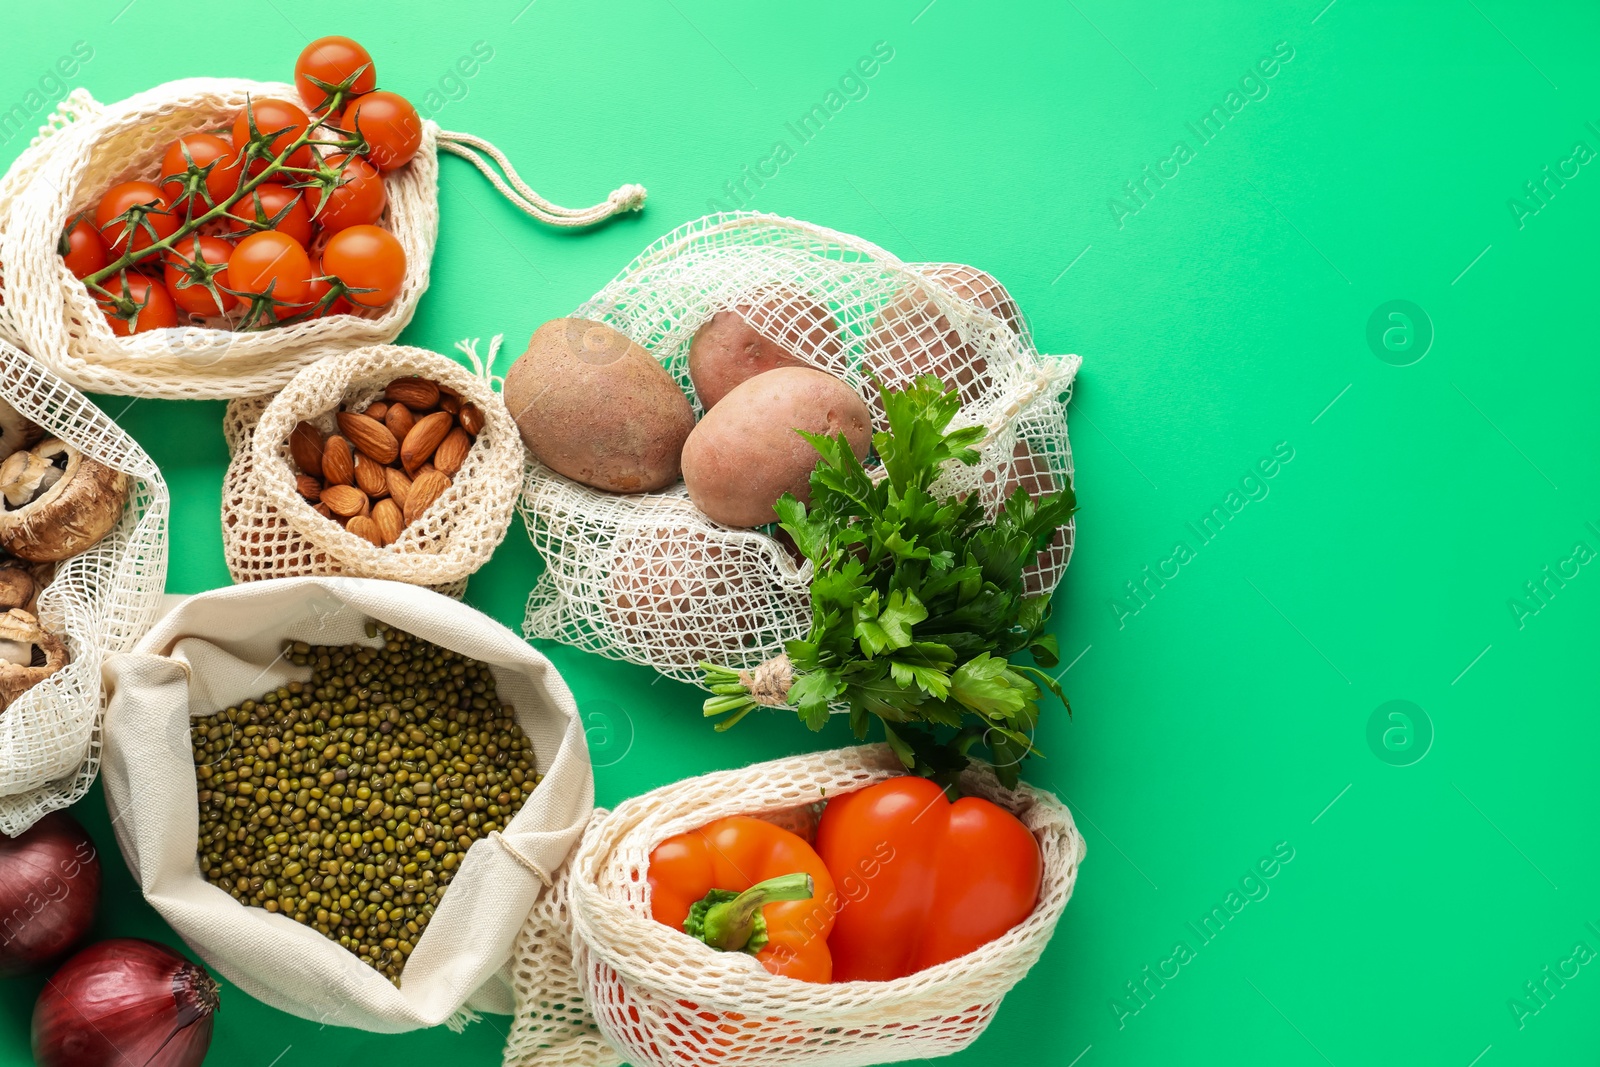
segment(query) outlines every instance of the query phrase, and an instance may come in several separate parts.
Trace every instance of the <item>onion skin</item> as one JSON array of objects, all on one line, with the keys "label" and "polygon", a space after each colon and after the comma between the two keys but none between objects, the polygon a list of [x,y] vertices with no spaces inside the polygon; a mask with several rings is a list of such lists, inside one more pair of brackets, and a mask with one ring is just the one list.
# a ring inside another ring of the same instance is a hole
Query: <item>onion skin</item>
[{"label": "onion skin", "polygon": [[57,958],[80,942],[93,923],[101,884],[101,869],[92,840],[78,822],[63,810],[49,813],[16,838],[0,837],[0,977],[13,977]]},{"label": "onion skin", "polygon": [[214,1013],[218,1008],[217,984],[204,969],[167,946],[141,939],[119,938],[96,943],[70,958],[46,984],[35,1006],[32,1021],[32,1048],[37,1067],[200,1067],[211,1040]]}]

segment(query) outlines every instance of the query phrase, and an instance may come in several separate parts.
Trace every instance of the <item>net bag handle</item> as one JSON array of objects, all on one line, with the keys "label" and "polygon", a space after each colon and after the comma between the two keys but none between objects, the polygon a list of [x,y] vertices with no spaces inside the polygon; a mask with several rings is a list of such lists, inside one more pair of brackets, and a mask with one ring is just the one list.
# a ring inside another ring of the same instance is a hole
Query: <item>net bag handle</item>
[{"label": "net bag handle", "polygon": [[[623,185],[611,193],[605,202],[581,209],[563,207],[544,198],[524,182],[504,154],[490,142],[469,133],[440,130],[438,144],[440,149],[467,160],[489,179],[502,195],[530,216],[554,226],[573,228],[589,226],[626,212],[642,209],[648,191],[641,185],[631,183]],[[489,160],[498,166],[504,177],[491,166]]]}]

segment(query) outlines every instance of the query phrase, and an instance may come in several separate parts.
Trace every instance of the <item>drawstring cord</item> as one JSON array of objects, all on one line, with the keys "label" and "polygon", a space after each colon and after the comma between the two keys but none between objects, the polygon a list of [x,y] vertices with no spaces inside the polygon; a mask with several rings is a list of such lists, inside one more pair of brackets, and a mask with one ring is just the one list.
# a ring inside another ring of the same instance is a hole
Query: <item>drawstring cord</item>
[{"label": "drawstring cord", "polygon": [[487,362],[480,357],[477,350],[479,339],[473,338],[460,341],[455,346],[468,360],[475,375],[486,382],[492,390],[497,384],[503,389],[504,378],[492,372],[501,347],[504,335],[498,334],[491,339]]},{"label": "drawstring cord", "polygon": [[[504,154],[487,140],[468,133],[440,130],[438,144],[440,149],[469,161],[510,201],[529,215],[551,225],[565,227],[581,227],[596,224],[616,215],[641,209],[648,193],[643,186],[629,183],[613,191],[604,203],[581,209],[566,208],[546,200],[523,181]],[[503,178],[483,156],[488,156],[505,173]]]}]

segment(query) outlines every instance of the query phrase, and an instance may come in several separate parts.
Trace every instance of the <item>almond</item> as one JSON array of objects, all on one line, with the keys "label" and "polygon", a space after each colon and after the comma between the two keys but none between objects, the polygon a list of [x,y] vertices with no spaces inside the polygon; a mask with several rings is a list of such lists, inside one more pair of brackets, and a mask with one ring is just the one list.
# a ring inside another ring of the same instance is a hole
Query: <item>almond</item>
[{"label": "almond", "polygon": [[462,403],[461,399],[458,394],[449,396],[442,396],[439,405],[441,410],[454,415],[459,413]]},{"label": "almond", "polygon": [[387,386],[385,392],[386,399],[392,402],[397,402],[415,411],[421,411],[433,408],[439,401],[440,390],[437,384],[429,380],[416,377],[396,379]]},{"label": "almond", "polygon": [[385,419],[389,405],[385,402],[381,401],[376,401],[368,406],[362,413],[368,417],[381,421]]},{"label": "almond", "polygon": [[301,421],[294,427],[289,437],[289,446],[291,455],[296,465],[302,473],[318,477],[322,476],[322,459],[325,446],[321,432],[313,425],[306,421]]},{"label": "almond", "polygon": [[321,481],[316,477],[306,474],[301,474],[296,476],[296,487],[300,495],[309,501],[315,502],[319,500],[322,487]]},{"label": "almond", "polygon": [[467,403],[462,406],[458,414],[460,426],[469,434],[475,437],[482,431],[485,421],[482,411],[475,404]]},{"label": "almond", "polygon": [[402,404],[396,403],[390,405],[385,417],[385,425],[399,442],[403,440],[414,424],[415,418],[411,410]]},{"label": "almond", "polygon": [[326,504],[319,503],[313,508],[317,513],[325,518],[334,519],[333,514]]},{"label": "almond", "polygon": [[388,494],[388,486],[386,472],[389,468],[379,464],[364,454],[358,453],[355,460],[355,485],[370,498],[379,498]]},{"label": "almond", "polygon": [[458,473],[472,446],[472,439],[464,429],[458,427],[450,431],[434,452],[433,463],[436,469],[452,477]]},{"label": "almond", "polygon": [[323,480],[330,485],[349,485],[353,482],[354,466],[350,446],[346,439],[337,434],[327,439],[322,459],[321,466]]},{"label": "almond", "polygon": [[442,404],[443,399],[448,398],[460,401],[463,395],[457,390],[452,387],[445,385],[436,383],[440,394]]},{"label": "almond", "polygon": [[404,472],[395,468],[385,468],[385,474],[388,487],[389,495],[400,508],[404,508],[409,490],[412,484],[412,479]]},{"label": "almond", "polygon": [[383,466],[393,462],[399,453],[399,442],[385,424],[365,415],[341,412],[336,416],[341,429],[355,448]]},{"label": "almond", "polygon": [[399,455],[403,466],[409,472],[414,472],[431,458],[435,450],[453,427],[453,416],[442,411],[426,415],[415,423],[402,442]]},{"label": "almond", "polygon": [[346,525],[348,531],[367,540],[376,546],[382,547],[384,543],[379,526],[374,519],[362,516],[355,516],[350,519]]},{"label": "almond", "polygon": [[420,475],[413,483],[407,495],[404,516],[405,521],[408,526],[417,520],[452,483],[448,476],[438,471],[432,471]]},{"label": "almond", "polygon": [[321,502],[327,505],[332,512],[343,517],[359,516],[367,508],[368,500],[365,494],[352,486],[343,484],[334,484],[324,488],[321,494]]},{"label": "almond", "polygon": [[402,510],[393,500],[386,499],[378,502],[373,508],[371,518],[377,525],[383,546],[395,541],[400,535],[405,523]]}]

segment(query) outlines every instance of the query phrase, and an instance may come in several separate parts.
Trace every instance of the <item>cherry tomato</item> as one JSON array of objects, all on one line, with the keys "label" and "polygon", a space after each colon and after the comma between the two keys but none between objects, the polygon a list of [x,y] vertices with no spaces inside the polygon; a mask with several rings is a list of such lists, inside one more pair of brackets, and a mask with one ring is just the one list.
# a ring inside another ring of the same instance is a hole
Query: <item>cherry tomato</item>
[{"label": "cherry tomato", "polygon": [[[324,273],[320,258],[314,266],[314,276],[310,284],[305,305],[295,310],[308,310],[320,302],[331,288],[331,283]],[[346,297],[338,297],[325,308],[315,313],[313,317],[318,318],[351,313],[352,306]]]},{"label": "cherry tomato", "polygon": [[178,325],[178,316],[172,297],[164,286],[139,273],[129,272],[126,276],[126,288],[121,278],[110,278],[103,287],[120,297],[125,296],[140,306],[134,323],[114,315],[115,305],[101,298],[100,304],[112,332],[119,337]]},{"label": "cherry tomato", "polygon": [[334,233],[354,225],[371,225],[379,221],[387,204],[386,188],[378,170],[363,157],[336,153],[323,161],[333,168],[342,168],[340,181],[322,204],[322,190],[314,186],[306,188],[306,199],[312,209],[314,219],[325,233]]},{"label": "cherry tomato", "polygon": [[107,246],[119,256],[128,250],[127,224],[118,218],[137,205],[148,205],[150,209],[131,234],[131,250],[138,251],[147,248],[155,241],[169,236],[176,231],[181,221],[178,214],[171,210],[170,203],[160,188],[150,182],[132,181],[114,185],[104,194],[96,209],[95,221]]},{"label": "cherry tomato", "polygon": [[[227,266],[235,246],[220,238],[208,236],[191,237],[181,240],[165,258],[164,284],[177,306],[191,313],[209,317],[218,316],[238,305],[238,298],[225,291],[231,284]],[[216,297],[198,275],[202,272],[209,275]],[[200,270],[190,266],[191,262],[202,266]]]},{"label": "cherry tomato", "polygon": [[[253,115],[257,132],[262,135],[273,134],[270,151],[274,157],[309,129],[310,118],[302,108],[291,102],[267,98],[252,101],[248,109],[237,116],[233,125],[232,135],[234,148],[243,154],[250,141],[249,119]],[[304,144],[287,158],[287,166],[306,168],[313,165],[314,159],[311,147]],[[247,174],[253,178],[266,169],[269,161],[264,158],[251,159]]]},{"label": "cherry tomato", "polygon": [[283,217],[270,227],[293,238],[303,246],[309,246],[312,240],[312,225],[309,211],[301,190],[290,188],[281,184],[268,182],[259,185],[230,208],[229,217],[242,225],[233,228],[238,229],[269,223],[283,211]]},{"label": "cherry tomato", "polygon": [[313,78],[331,87],[340,85],[354,75],[355,79],[344,97],[345,103],[355,96],[373,91],[376,84],[375,68],[370,55],[363,46],[348,37],[333,35],[320,38],[307,45],[296,62],[294,81],[302,101],[314,112],[322,108],[329,94],[313,83]]},{"label": "cherry tomato", "polygon": [[[223,201],[238,188],[241,167],[235,149],[229,141],[213,134],[199,133],[185,136],[168,147],[163,157],[161,167],[161,186],[169,201],[176,204],[185,191],[185,178],[190,159],[199,169],[213,164],[204,182],[210,198],[209,204],[202,195],[190,211],[196,217],[215,204]],[[187,147],[188,158],[183,154]]]},{"label": "cherry tomato", "polygon": [[65,265],[74,276],[81,279],[105,267],[110,260],[107,248],[98,230],[85,216],[79,215],[63,234],[57,249],[62,254]]},{"label": "cherry tomato", "polygon": [[274,300],[290,305],[303,304],[309,289],[311,270],[309,257],[302,245],[292,237],[278,231],[270,230],[249,235],[239,242],[228,261],[228,267],[231,286],[236,292],[256,296],[270,295]]},{"label": "cherry tomato", "polygon": [[387,91],[376,91],[356,99],[343,113],[340,127],[351,132],[360,132],[369,144],[368,158],[381,170],[388,171],[403,165],[412,159],[420,147],[422,135],[422,121],[415,108],[403,96]]},{"label": "cherry tomato", "polygon": [[386,306],[398,295],[405,279],[406,264],[404,251],[397,239],[387,231],[371,225],[357,225],[337,232],[329,239],[321,260],[325,273],[341,280],[351,290],[371,290],[371,292],[352,292],[348,298],[357,306],[375,308]]}]

